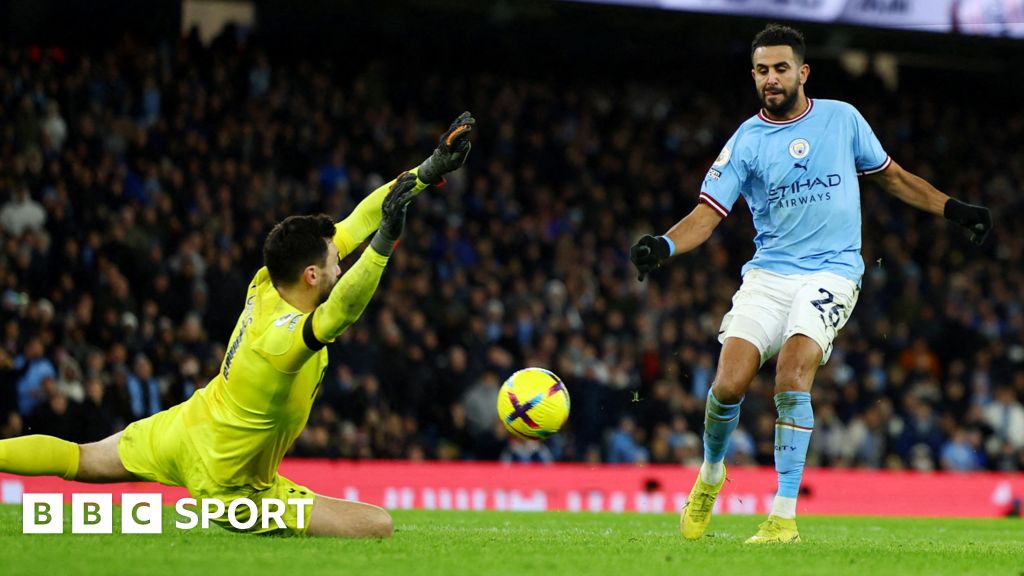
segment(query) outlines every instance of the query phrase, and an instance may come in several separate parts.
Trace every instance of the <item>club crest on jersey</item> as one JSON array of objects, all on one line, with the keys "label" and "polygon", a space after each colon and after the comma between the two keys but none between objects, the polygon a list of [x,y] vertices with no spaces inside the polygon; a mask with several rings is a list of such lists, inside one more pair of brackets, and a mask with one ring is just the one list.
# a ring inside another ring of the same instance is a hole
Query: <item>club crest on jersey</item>
[{"label": "club crest on jersey", "polygon": [[810,145],[808,141],[802,138],[795,139],[789,145],[789,154],[795,159],[802,159],[806,157],[810,150]]},{"label": "club crest on jersey", "polygon": [[712,166],[719,167],[723,166],[727,164],[731,157],[731,151],[728,147],[724,147],[714,162]]}]

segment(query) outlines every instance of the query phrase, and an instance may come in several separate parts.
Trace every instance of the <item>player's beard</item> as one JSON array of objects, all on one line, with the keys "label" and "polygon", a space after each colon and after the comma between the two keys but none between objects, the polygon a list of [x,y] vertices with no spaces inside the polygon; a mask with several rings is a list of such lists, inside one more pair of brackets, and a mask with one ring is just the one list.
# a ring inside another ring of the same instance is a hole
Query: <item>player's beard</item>
[{"label": "player's beard", "polygon": [[791,111],[797,104],[799,95],[799,83],[790,90],[780,86],[783,98],[777,101],[773,104],[769,104],[768,97],[764,90],[759,91],[759,95],[763,106],[766,111],[776,117],[783,117]]},{"label": "player's beard", "polygon": [[334,287],[340,279],[340,276],[331,281],[332,280],[327,280],[320,286],[319,295],[319,304],[325,303],[328,299]]}]

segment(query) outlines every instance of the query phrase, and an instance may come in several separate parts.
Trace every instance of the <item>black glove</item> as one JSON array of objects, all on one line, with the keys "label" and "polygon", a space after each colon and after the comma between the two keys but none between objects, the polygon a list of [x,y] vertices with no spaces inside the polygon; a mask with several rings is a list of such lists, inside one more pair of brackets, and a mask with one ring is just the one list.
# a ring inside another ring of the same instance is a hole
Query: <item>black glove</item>
[{"label": "black glove", "polygon": [[977,245],[981,245],[985,241],[993,226],[990,210],[985,207],[967,204],[951,197],[944,206],[944,217],[949,220],[962,226],[968,231],[970,241]]},{"label": "black glove", "polygon": [[631,247],[630,252],[630,260],[636,267],[639,273],[638,280],[643,281],[646,274],[659,267],[666,260],[670,257],[670,247],[665,238],[648,235],[643,235],[638,242]]},{"label": "black glove", "polygon": [[437,184],[441,182],[445,174],[458,169],[463,165],[471,149],[469,135],[475,124],[475,120],[469,112],[463,112],[450,126],[448,130],[442,136],[438,146],[430,157],[421,164],[418,171],[418,175],[421,181],[430,184]]},{"label": "black glove", "polygon": [[371,246],[375,251],[384,256],[390,256],[397,241],[400,237],[404,229],[406,210],[408,206],[417,194],[414,190],[416,184],[417,176],[407,171],[398,177],[383,201],[381,209],[382,213],[379,227],[371,241]]}]

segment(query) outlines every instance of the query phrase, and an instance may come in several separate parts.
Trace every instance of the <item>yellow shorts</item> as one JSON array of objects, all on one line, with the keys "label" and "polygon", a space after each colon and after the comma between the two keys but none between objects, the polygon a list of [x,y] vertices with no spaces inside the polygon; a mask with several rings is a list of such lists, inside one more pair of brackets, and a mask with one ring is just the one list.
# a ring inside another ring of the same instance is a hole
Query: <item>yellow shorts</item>
[{"label": "yellow shorts", "polygon": [[[225,486],[215,481],[208,472],[182,421],[181,404],[172,408],[131,424],[124,431],[118,445],[121,462],[128,471],[142,479],[187,488],[193,498],[200,500],[205,498],[221,500],[226,509],[235,498],[250,498],[261,511],[263,498],[277,499],[285,503],[290,499],[304,498],[315,499],[316,495],[308,488],[298,485],[279,474],[275,476],[271,486],[262,490],[247,486]],[[276,522],[271,521],[268,528],[263,528],[260,521],[244,532],[262,534],[272,533],[289,534],[305,534],[311,518],[312,506],[303,506],[302,528],[300,528],[297,507],[288,505],[282,517],[285,528],[280,530]],[[234,531],[226,516],[212,520],[225,528]],[[238,521],[248,519],[242,514],[248,508],[238,507]]]}]

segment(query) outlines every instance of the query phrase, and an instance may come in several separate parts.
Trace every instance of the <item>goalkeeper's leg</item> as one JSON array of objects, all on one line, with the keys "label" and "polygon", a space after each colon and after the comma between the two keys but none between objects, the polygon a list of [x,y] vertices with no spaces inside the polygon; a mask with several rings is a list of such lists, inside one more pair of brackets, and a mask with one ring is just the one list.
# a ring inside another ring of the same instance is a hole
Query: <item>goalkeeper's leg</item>
[{"label": "goalkeeper's leg", "polygon": [[50,436],[33,435],[0,440],[0,472],[29,476],[58,476],[67,480],[97,483],[129,481],[139,480],[124,468],[117,451],[117,447],[121,432],[98,442],[81,445]]},{"label": "goalkeeper's leg", "polygon": [[313,505],[307,534],[311,536],[328,536],[348,538],[390,538],[393,531],[393,524],[389,513],[382,508],[369,504],[317,495]]}]

